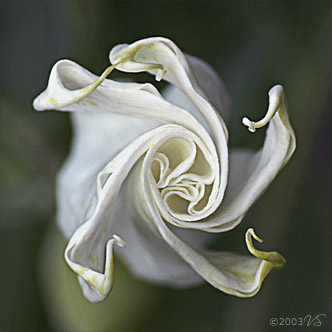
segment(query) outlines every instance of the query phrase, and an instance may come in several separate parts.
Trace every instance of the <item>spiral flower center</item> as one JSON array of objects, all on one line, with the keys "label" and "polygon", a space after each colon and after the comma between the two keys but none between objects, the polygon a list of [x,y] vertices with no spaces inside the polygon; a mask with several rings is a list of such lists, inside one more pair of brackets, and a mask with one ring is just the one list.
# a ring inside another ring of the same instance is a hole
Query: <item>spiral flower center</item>
[{"label": "spiral flower center", "polygon": [[182,215],[199,215],[207,204],[212,189],[213,173],[211,168],[202,151],[194,141],[179,137],[175,137],[169,139],[160,146],[154,156],[151,163],[151,170],[162,199],[169,213],[175,217]]}]

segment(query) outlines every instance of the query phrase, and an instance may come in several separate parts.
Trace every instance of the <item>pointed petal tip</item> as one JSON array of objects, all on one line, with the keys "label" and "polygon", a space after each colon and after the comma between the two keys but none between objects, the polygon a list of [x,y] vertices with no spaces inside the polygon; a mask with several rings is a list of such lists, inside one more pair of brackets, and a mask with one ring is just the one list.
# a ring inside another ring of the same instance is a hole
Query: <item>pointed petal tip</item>
[{"label": "pointed petal tip", "polygon": [[251,235],[255,240],[261,243],[264,241],[262,239],[258,237],[253,228],[249,228],[247,231],[247,233]]},{"label": "pointed petal tip", "polygon": [[274,86],[270,89],[268,94],[269,94],[270,97],[272,94],[276,94],[279,95],[285,92],[284,91],[284,90],[282,85],[278,84]]},{"label": "pointed petal tip", "polygon": [[33,108],[37,111],[41,111],[45,110],[45,107],[43,105],[43,93],[40,94],[40,95],[36,97],[33,101]]},{"label": "pointed petal tip", "polygon": [[120,247],[126,247],[127,245],[127,243],[120,237],[118,235],[114,234],[113,237],[115,241],[115,244]]},{"label": "pointed petal tip", "polygon": [[247,126],[249,131],[251,132],[255,132],[256,130],[255,125],[254,127],[254,122],[251,121],[246,117],[245,116],[242,120],[243,125]]},{"label": "pointed petal tip", "polygon": [[261,251],[256,249],[253,244],[252,241],[252,237],[258,241],[259,242],[260,242],[264,241],[257,236],[252,228],[249,228],[246,233],[245,235],[245,239],[247,247],[250,253],[256,257],[266,261],[272,264],[271,269],[271,270],[280,269],[286,262],[285,258],[277,252],[276,251],[268,252]]}]

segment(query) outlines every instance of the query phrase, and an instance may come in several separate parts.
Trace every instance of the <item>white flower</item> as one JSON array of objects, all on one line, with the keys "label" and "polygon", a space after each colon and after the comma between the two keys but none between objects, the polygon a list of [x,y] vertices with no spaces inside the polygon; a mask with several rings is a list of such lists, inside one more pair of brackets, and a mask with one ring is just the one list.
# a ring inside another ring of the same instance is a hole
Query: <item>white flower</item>
[{"label": "white flower", "polygon": [[[119,45],[112,49],[110,58],[113,65],[99,78],[72,61],[62,60],[55,64],[51,72],[47,89],[33,102],[36,110],[52,109],[72,112],[74,135],[71,153],[59,174],[57,183],[58,223],[69,240],[65,253],[66,262],[78,275],[85,297],[92,302],[103,301],[110,292],[113,282],[113,245],[125,247],[117,252],[136,275],[149,281],[180,287],[199,283],[204,279],[221,291],[241,297],[253,296],[259,291],[262,281],[271,270],[280,268],[286,262],[278,252],[262,252],[253,248],[252,237],[261,241],[250,228],[246,234],[246,244],[253,257],[227,252],[212,252],[204,248],[213,233],[225,232],[239,224],[248,210],[290,158],[295,148],[295,136],[288,119],[284,91],[279,84],[269,91],[269,107],[265,117],[256,123],[244,118],[243,123],[252,131],[269,123],[263,148],[258,151],[229,151],[227,146],[228,132],[221,115],[227,106],[221,81],[210,67],[199,59],[184,55],[172,41],[158,37],[141,40],[130,45]],[[167,94],[170,100],[164,99],[153,85],[117,82],[105,78],[114,68],[127,72],[149,71],[157,80],[164,79],[172,85]]]}]

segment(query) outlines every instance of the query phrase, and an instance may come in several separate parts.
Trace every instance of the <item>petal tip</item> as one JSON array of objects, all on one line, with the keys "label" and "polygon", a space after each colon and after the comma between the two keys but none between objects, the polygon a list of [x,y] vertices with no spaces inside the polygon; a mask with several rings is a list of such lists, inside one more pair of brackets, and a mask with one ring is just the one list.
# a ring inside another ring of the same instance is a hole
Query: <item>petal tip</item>
[{"label": "petal tip", "polygon": [[246,243],[248,249],[251,254],[258,258],[266,261],[272,264],[271,270],[280,269],[286,262],[285,258],[277,252],[276,251],[268,252],[257,250],[254,246],[252,242],[252,237],[258,241],[258,242],[262,242],[263,240],[258,237],[255,233],[252,227],[251,229],[248,229],[245,235],[245,239]]},{"label": "petal tip", "polygon": [[126,247],[127,244],[126,243],[122,238],[117,235],[114,234],[113,237],[115,241],[115,244],[120,247]]},{"label": "petal tip", "polygon": [[262,239],[258,237],[253,228],[249,228],[247,231],[247,234],[249,234],[257,241],[261,243],[264,241]]},{"label": "petal tip", "polygon": [[43,94],[40,95],[33,100],[33,108],[37,111],[41,111],[45,110],[45,108],[43,104],[42,99]]},{"label": "petal tip", "polygon": [[246,117],[245,116],[242,120],[243,125],[247,126],[249,131],[251,132],[255,132],[256,130],[255,125],[254,127],[254,122],[251,121]]},{"label": "petal tip", "polygon": [[274,86],[270,89],[268,94],[269,94],[270,97],[273,93],[274,94],[280,95],[284,93],[284,90],[282,85],[278,84]]}]

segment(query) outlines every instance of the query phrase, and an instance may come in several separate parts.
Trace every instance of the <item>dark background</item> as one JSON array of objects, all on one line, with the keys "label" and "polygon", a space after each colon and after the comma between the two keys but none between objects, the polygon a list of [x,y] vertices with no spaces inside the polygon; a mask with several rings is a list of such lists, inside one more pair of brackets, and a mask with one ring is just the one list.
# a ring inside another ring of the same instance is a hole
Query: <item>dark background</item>
[{"label": "dark background", "polygon": [[[328,1],[88,1],[8,1],[0,0],[0,71],[1,75],[0,108],[1,115],[0,150],[1,201],[0,206],[0,331],[164,331],[194,332],[229,331],[330,331],[332,324],[331,296],[332,292],[331,170],[332,126],[332,3]],[[252,134],[240,123],[243,116],[258,120],[265,114],[268,90],[275,84],[282,83],[287,93],[290,117],[297,136],[298,148],[290,162],[259,201],[254,206],[239,227],[221,235],[216,247],[245,253],[244,232],[251,225],[265,241],[259,248],[277,250],[287,258],[286,267],[268,277],[258,295],[249,299],[241,299],[223,294],[207,284],[192,289],[179,291],[150,285],[136,281],[117,259],[114,289],[107,301],[101,304],[91,305],[82,296],[77,282],[62,258],[65,241],[55,227],[54,178],[68,152],[71,135],[71,129],[68,115],[54,112],[36,113],[32,107],[32,100],[45,88],[51,66],[60,58],[70,58],[99,75],[108,65],[108,52],[115,44],[130,42],[148,36],[164,36],[173,40],[184,51],[204,59],[214,67],[226,83],[232,99],[232,113],[229,125],[231,146],[259,147],[264,137],[264,129]],[[270,327],[270,318],[302,318],[324,313],[321,327],[293,326]]]}]

